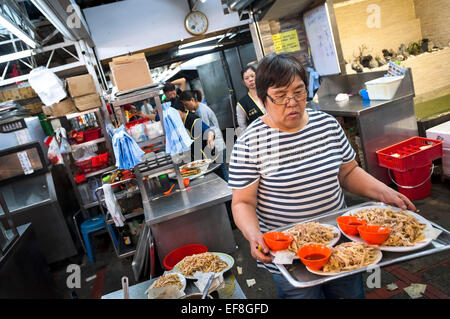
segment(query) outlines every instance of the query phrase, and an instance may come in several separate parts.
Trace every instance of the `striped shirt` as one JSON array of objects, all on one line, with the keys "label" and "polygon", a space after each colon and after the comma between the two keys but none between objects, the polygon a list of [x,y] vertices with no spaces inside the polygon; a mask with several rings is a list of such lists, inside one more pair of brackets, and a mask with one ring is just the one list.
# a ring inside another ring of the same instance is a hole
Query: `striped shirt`
[{"label": "striped shirt", "polygon": [[[244,189],[259,180],[256,212],[262,233],[296,222],[302,219],[319,215],[337,210],[345,207],[344,195],[338,180],[338,175],[340,166],[353,160],[355,153],[348,141],[343,130],[335,118],[328,114],[310,109],[306,109],[309,116],[309,122],[301,130],[291,133],[281,132],[268,126],[259,118],[249,125],[236,142],[233,149],[229,165],[229,187],[233,189]],[[279,273],[278,268],[273,264],[263,264],[258,261],[258,266],[264,265],[268,270],[274,273]]]}]

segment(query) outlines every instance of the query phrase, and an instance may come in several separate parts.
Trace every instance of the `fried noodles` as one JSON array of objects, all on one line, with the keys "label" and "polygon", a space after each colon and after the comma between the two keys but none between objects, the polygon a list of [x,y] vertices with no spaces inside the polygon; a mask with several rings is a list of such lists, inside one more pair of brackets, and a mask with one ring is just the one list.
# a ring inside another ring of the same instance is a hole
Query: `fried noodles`
[{"label": "fried noodles", "polygon": [[291,235],[294,239],[290,245],[288,250],[295,253],[302,247],[309,244],[320,244],[327,245],[334,239],[336,235],[331,228],[320,224],[316,222],[311,222],[307,223],[301,223],[285,231],[287,233]]},{"label": "fried noodles", "polygon": [[221,259],[216,255],[208,252],[204,252],[206,253],[197,254],[190,256],[185,257],[182,261],[178,263],[178,267],[181,272],[185,276],[192,276],[196,271],[205,272],[210,272],[219,273],[223,270],[228,267],[228,264]]},{"label": "fried noodles", "polygon": [[180,277],[176,274],[171,274],[167,275],[164,275],[160,277],[155,281],[151,287],[152,288],[159,288],[168,286],[173,285],[177,286],[180,290],[183,287],[182,282],[181,284]]},{"label": "fried noodles", "polygon": [[374,225],[386,227],[390,229],[390,236],[380,245],[385,246],[413,246],[418,242],[425,239],[424,230],[426,228],[426,224],[421,223],[413,216],[403,211],[393,212],[390,206],[387,208],[377,208],[363,209],[353,214],[353,216],[356,216],[366,220],[368,225]]},{"label": "fried noodles", "polygon": [[368,245],[363,243],[351,242],[347,242],[334,247],[334,248],[329,259],[327,263],[323,268],[323,272],[339,272],[352,270],[364,267],[369,265],[373,263],[376,259],[378,255],[379,251],[376,247]]}]

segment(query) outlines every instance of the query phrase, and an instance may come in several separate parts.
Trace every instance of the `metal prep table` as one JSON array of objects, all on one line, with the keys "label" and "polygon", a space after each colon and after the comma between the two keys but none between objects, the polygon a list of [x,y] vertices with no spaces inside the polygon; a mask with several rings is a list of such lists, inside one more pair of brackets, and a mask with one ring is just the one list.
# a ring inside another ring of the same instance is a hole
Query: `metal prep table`
[{"label": "metal prep table", "polygon": [[[247,299],[243,292],[241,288],[233,274],[228,270],[224,275],[225,287],[216,291],[212,293],[213,295],[217,292],[219,299]],[[129,295],[130,299],[149,299],[145,293],[145,292],[157,278],[152,279],[129,287]],[[200,292],[193,280],[186,279],[186,283],[185,294],[187,295]],[[102,299],[124,299],[123,289],[121,289],[103,296],[102,295]]]},{"label": "metal prep table", "polygon": [[[415,96],[411,69],[408,69],[393,99],[384,101],[380,100],[365,101],[359,94],[360,90],[365,88],[365,82],[376,78],[383,77],[386,72],[384,71],[345,75],[329,76],[322,78],[320,88],[317,93],[319,102],[310,101],[307,107],[327,113],[336,117],[346,117],[355,118],[357,123],[365,165],[367,172],[386,184],[391,184],[386,168],[379,167],[377,158],[376,151],[411,137],[418,135],[417,119],[415,114],[413,98]],[[352,94],[349,100],[344,102],[335,102],[335,96],[340,93]]]},{"label": "metal prep table", "polygon": [[167,196],[146,200],[143,195],[143,202],[146,224],[150,227],[161,265],[165,256],[173,250],[181,246],[194,243],[201,243],[207,246],[209,251],[229,253],[233,252],[236,246],[226,208],[224,203],[231,200],[232,194],[226,182],[212,172],[204,176],[193,180],[185,190],[175,192]]},{"label": "metal prep table", "polygon": [[[328,276],[321,276],[309,272],[300,260],[294,260],[293,265],[276,265],[282,274],[289,282],[292,285],[299,288],[305,288],[320,285],[334,280],[366,271],[375,267],[382,267],[401,262],[413,259],[418,258],[450,249],[450,232],[438,225],[430,221],[430,224],[435,228],[443,231],[436,239],[431,241],[427,246],[421,249],[402,253],[396,252],[382,251],[383,256],[380,262],[375,265],[373,265],[350,271],[338,275]],[[361,204],[346,208],[317,217],[301,220],[302,223],[315,221],[320,223],[332,225],[337,225],[336,218],[349,211],[356,208],[364,208],[365,206],[378,205],[389,206],[385,204],[374,202],[366,202]],[[296,223],[279,228],[272,231],[283,231],[293,227]],[[343,235],[336,245],[351,241]]]}]

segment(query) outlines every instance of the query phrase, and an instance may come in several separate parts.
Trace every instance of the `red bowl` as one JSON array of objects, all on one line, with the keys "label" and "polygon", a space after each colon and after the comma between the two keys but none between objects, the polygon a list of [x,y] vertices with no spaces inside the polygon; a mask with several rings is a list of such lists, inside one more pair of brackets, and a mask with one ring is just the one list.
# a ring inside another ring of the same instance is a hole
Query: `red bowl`
[{"label": "red bowl", "polygon": [[298,250],[297,254],[303,264],[312,270],[318,270],[322,268],[328,261],[331,255],[332,251],[330,248],[324,245],[314,244],[304,246]]},{"label": "red bowl", "polygon": [[358,231],[357,227],[362,225],[366,225],[367,223],[365,220],[355,216],[341,216],[336,218],[338,224],[341,230],[346,234],[351,236],[355,236],[358,235]]},{"label": "red bowl", "polygon": [[358,226],[358,231],[360,235],[360,237],[364,239],[368,244],[375,245],[379,245],[385,241],[389,236],[390,232],[390,229],[385,227],[372,225],[361,225],[363,226]]},{"label": "red bowl", "polygon": [[172,251],[164,258],[163,263],[164,267],[168,270],[172,270],[174,266],[184,258],[191,255],[203,253],[208,251],[207,247],[205,245],[201,244],[190,244],[178,248]]},{"label": "red bowl", "polygon": [[291,235],[280,232],[268,232],[263,235],[265,243],[267,244],[272,251],[275,251],[287,249],[293,240],[293,238]]}]

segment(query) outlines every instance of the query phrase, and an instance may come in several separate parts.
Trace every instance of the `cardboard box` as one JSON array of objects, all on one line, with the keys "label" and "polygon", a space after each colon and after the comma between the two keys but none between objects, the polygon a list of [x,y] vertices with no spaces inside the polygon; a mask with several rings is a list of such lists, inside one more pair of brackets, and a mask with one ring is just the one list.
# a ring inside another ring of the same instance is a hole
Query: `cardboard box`
[{"label": "cardboard box", "polygon": [[43,105],[42,108],[42,110],[45,115],[50,117],[51,115],[52,117],[53,111],[53,110],[51,106],[47,106]]},{"label": "cardboard box", "polygon": [[95,86],[93,78],[91,74],[85,74],[79,76],[71,77],[67,78],[68,90],[70,94],[70,96],[74,98],[91,94],[97,93],[97,90]]},{"label": "cardboard box", "polygon": [[79,111],[83,111],[95,108],[101,107],[102,103],[99,94],[95,93],[96,94],[91,94],[79,97],[74,98],[74,102],[76,107]]},{"label": "cardboard box", "polygon": [[152,84],[153,82],[145,55],[143,53],[130,56],[126,56],[114,58],[110,64],[111,71],[113,79],[113,82],[120,92],[138,88]]},{"label": "cardboard box", "polygon": [[[78,112],[76,107],[71,98],[66,98],[59,102],[50,106],[51,110],[51,116],[58,117],[63,116],[67,114],[74,113]],[[46,111],[48,112],[48,108]]]}]

